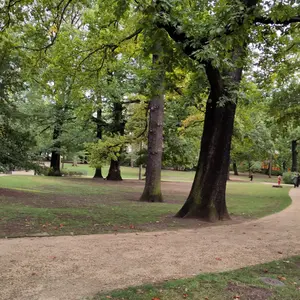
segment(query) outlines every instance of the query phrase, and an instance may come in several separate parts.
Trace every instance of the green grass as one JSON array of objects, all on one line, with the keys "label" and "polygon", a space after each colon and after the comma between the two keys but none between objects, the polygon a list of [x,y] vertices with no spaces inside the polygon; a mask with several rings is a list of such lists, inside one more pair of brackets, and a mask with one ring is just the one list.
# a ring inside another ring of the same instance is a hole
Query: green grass
[{"label": "green grass", "polygon": [[[180,171],[166,170],[162,170],[162,180],[164,181],[185,182],[189,182],[193,181],[195,175],[195,171]],[[96,170],[88,165],[80,164],[79,163],[77,167],[73,167],[72,164],[66,163],[64,168],[70,171],[76,171],[83,172],[86,176],[93,177]],[[121,172],[123,179],[138,179],[139,168],[126,167],[122,166],[121,168]],[[277,183],[277,178],[278,177],[274,176],[270,179],[267,175],[261,174],[254,174],[254,182],[270,182]],[[231,178],[249,182],[248,173],[240,173],[239,177],[231,174]],[[107,176],[109,167],[105,166],[101,169],[105,178]],[[145,169],[143,169],[143,174],[145,173]]]},{"label": "green grass", "polygon": [[[230,300],[235,299],[256,300],[293,300],[300,299],[300,257],[298,256],[283,260],[246,268],[230,272],[211,274],[204,274],[188,279],[169,281],[165,283],[156,285],[148,285],[130,288],[105,294],[98,294],[92,300],[105,300],[109,299],[116,300],[149,300],[153,299],[168,300],[179,300],[183,299],[200,300],[208,299],[209,300]],[[260,280],[261,277],[267,277],[281,280],[286,285],[278,287],[267,285]]]},{"label": "green grass", "polygon": [[233,182],[228,184],[227,189],[227,198],[228,208],[230,213],[236,215],[240,215],[254,218],[258,218],[281,211],[289,205],[290,205],[291,201],[290,197],[288,195],[289,187],[284,187],[281,189],[276,189],[271,187],[273,186],[257,183],[237,183]]},{"label": "green grass", "polygon": [[[183,182],[188,181],[192,181],[194,178],[195,172],[193,171],[180,171],[166,170],[162,170],[162,180],[165,181],[181,181]],[[95,169],[89,166],[90,165],[80,164],[79,163],[77,167],[72,166],[72,164],[65,163],[64,169],[71,171],[75,171],[82,172],[87,175],[85,176],[93,177],[95,172]],[[139,169],[137,168],[126,167],[122,166],[121,169],[122,178],[125,179],[138,179]],[[102,169],[103,175],[105,177],[107,176],[109,167],[105,165]],[[145,169],[143,169],[143,174],[145,173]]]},{"label": "green grass", "polygon": [[[78,179],[31,176],[8,176],[0,178],[0,187],[8,189],[0,191],[0,236],[21,236],[39,233],[44,231],[51,235],[72,234],[81,234],[132,231],[195,227],[199,226],[199,221],[194,221],[171,218],[180,208],[188,195],[190,184],[186,183],[175,184],[178,189],[174,191],[174,184],[169,183],[163,183],[165,203],[141,203],[137,201],[143,190],[143,182],[124,181],[120,183],[112,183],[105,181],[95,181],[91,179]],[[228,208],[231,214],[248,218],[257,218],[280,211],[290,204],[291,200],[288,194],[289,188],[275,189],[268,185],[253,183],[246,183],[228,182],[227,199]]]}]

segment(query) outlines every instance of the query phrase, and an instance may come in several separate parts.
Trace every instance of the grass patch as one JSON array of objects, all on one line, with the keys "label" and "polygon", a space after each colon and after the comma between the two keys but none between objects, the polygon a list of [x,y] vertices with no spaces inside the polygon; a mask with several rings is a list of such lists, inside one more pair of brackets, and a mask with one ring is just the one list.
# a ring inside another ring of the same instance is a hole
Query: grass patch
[{"label": "grass patch", "polygon": [[[223,300],[237,299],[258,300],[283,300],[300,299],[300,257],[296,256],[288,259],[241,269],[236,271],[213,274],[204,274],[188,279],[169,281],[165,283],[156,285],[149,285],[129,288],[124,290],[116,291],[106,294],[97,294],[92,300],[105,300],[109,299],[116,300],[147,300],[151,299],[170,300],[189,299],[198,300],[202,299]],[[281,280],[286,285],[278,287],[267,285],[260,280],[261,277],[268,277]]]},{"label": "grass patch", "polygon": [[[143,182],[127,181],[114,183],[89,179],[79,179],[42,177],[36,176],[7,176],[0,178],[0,227],[0,237],[9,236],[22,236],[45,232],[51,235],[74,234],[82,234],[133,231],[148,231],[178,228],[186,228],[208,226],[209,224],[195,220],[178,219],[173,217],[181,207],[189,193],[190,183],[163,183],[163,187],[165,203],[142,203],[138,201],[143,189]],[[228,209],[232,215],[247,218],[257,218],[280,211],[290,204],[291,200],[288,194],[289,188],[274,189],[269,185],[231,182],[228,184],[227,197]]]},{"label": "grass patch", "polygon": [[[187,182],[192,182],[195,175],[195,171],[182,171],[166,170],[162,170],[162,181]],[[76,171],[83,172],[86,176],[93,177],[95,173],[95,169],[86,164],[80,164],[76,167],[72,166],[73,165],[67,162],[64,166],[65,169],[69,171]],[[122,166],[121,168],[121,172],[123,179],[138,179],[139,170],[138,168],[134,168]],[[254,182],[270,182],[277,183],[277,176],[272,176],[272,178],[269,178],[268,175],[262,174],[256,173],[258,174],[254,174],[254,179],[253,177]],[[250,181],[248,173],[242,173],[238,176],[234,176],[232,172],[230,177],[234,180],[239,180],[248,182]],[[103,176],[106,177],[108,173],[109,166],[104,166],[102,169]],[[142,174],[146,173],[144,168]]]},{"label": "grass patch", "polygon": [[[195,173],[194,171],[180,171],[166,170],[162,170],[162,180],[167,181],[179,181],[186,182],[191,181],[194,179]],[[75,171],[82,172],[87,175],[85,176],[93,177],[95,173],[95,168],[93,168],[88,165],[82,164],[78,164],[77,168],[71,165],[73,164],[66,163],[64,167],[64,169],[71,171]],[[134,168],[121,166],[121,174],[123,179],[136,179],[136,181],[139,177],[139,168]],[[110,166],[103,166],[102,169],[103,176],[106,177],[108,173],[109,167]],[[146,169],[142,169],[142,174],[145,174]]]}]

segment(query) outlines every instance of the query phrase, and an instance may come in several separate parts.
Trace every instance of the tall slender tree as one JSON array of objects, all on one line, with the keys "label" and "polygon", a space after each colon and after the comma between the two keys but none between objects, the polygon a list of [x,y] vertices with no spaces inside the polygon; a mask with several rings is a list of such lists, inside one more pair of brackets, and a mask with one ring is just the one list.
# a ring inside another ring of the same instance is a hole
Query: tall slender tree
[{"label": "tall slender tree", "polygon": [[163,200],[161,189],[161,169],[162,163],[163,141],[163,127],[164,105],[164,99],[165,69],[162,56],[162,46],[159,41],[155,44],[152,62],[152,67],[154,76],[151,85],[151,99],[149,105],[149,118],[148,141],[148,152],[146,166],[146,180],[143,193],[140,199],[141,201],[156,202],[162,202]]}]

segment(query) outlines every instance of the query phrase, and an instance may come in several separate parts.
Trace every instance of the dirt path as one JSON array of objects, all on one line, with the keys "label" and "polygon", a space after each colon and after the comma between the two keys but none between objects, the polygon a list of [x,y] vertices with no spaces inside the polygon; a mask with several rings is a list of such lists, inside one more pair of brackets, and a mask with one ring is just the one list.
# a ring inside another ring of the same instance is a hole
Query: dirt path
[{"label": "dirt path", "polygon": [[209,272],[229,270],[282,258],[300,253],[300,189],[293,189],[290,193],[294,203],[283,212],[258,220],[236,225],[210,227],[201,229],[151,233],[62,237],[14,239],[10,240],[0,240],[0,300],[24,300],[55,300],[82,299],[104,290],[108,290],[146,283],[157,282],[168,279],[191,276],[203,272]]}]

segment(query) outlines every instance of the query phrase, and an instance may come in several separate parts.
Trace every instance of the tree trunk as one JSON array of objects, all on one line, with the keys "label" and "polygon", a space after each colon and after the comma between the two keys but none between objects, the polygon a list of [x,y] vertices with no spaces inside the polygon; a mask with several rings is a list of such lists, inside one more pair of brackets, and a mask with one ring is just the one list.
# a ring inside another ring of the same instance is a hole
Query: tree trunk
[{"label": "tree trunk", "polygon": [[294,140],[292,142],[292,166],[291,171],[293,172],[297,172],[298,170],[298,159],[297,155],[298,157],[297,146],[297,142],[298,141]]},{"label": "tree trunk", "polygon": [[152,98],[149,105],[149,118],[148,141],[148,151],[146,167],[146,178],[144,190],[142,195],[139,201],[156,202],[163,202],[163,199],[161,189],[161,170],[162,162],[163,140],[163,128],[164,106],[164,83],[165,73],[160,62],[160,56],[157,54],[153,54],[153,68],[157,73],[157,77],[153,85]]},{"label": "tree trunk", "polygon": [[[143,167],[141,163],[139,166],[139,173],[138,177],[139,175],[139,180],[142,180],[142,167]],[[143,144],[141,140],[139,150],[140,152],[140,154],[143,148]]]},{"label": "tree trunk", "polygon": [[111,160],[110,166],[107,178],[106,178],[107,180],[116,181],[122,181],[122,179],[120,169],[120,163],[118,159],[117,161]]},{"label": "tree trunk", "polygon": [[[103,139],[102,138],[102,124],[100,123],[102,116],[102,111],[103,110],[99,109],[97,111],[97,131],[96,135],[99,140]],[[97,167],[95,171],[94,178],[98,178],[103,179],[102,170],[102,168],[101,167]]]},{"label": "tree trunk", "polygon": [[[220,103],[224,97],[230,97],[227,92],[219,70],[214,68],[211,64],[206,64],[205,67],[207,75],[211,88],[210,96],[207,102],[206,107],[204,126],[201,143],[200,155],[192,188],[187,200],[181,209],[177,214],[178,217],[187,217],[200,218],[210,221],[230,219],[227,209],[225,194],[230,158],[231,141],[233,132],[234,119],[236,108],[236,102],[234,99],[228,100],[224,104]],[[239,84],[243,70],[239,68],[230,74],[234,84]]]},{"label": "tree trunk", "polygon": [[[122,136],[124,135],[125,131],[125,123],[123,119],[122,113],[123,111],[123,107],[122,103],[118,102],[114,102],[114,119],[112,131],[114,133],[118,133]],[[115,181],[120,181],[122,180],[120,168],[120,160],[118,159],[117,161],[111,160],[110,166],[107,178],[105,179]]]},{"label": "tree trunk", "polygon": [[96,168],[95,173],[93,178],[103,179],[104,178],[102,174],[102,168],[100,167],[98,168]]},{"label": "tree trunk", "polygon": [[233,162],[233,167],[234,175],[238,176],[239,175],[238,172],[237,166],[236,162]]},{"label": "tree trunk", "polygon": [[59,140],[58,140],[61,134],[61,124],[56,124],[53,131],[53,139],[54,143],[53,145],[54,149],[52,152],[51,156],[50,169],[51,169],[48,175],[51,176],[61,176],[60,163],[60,152],[61,144]]},{"label": "tree trunk", "polygon": [[284,172],[286,172],[287,171],[286,162],[287,161],[283,161],[283,167],[282,165],[283,171]]}]

